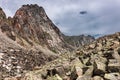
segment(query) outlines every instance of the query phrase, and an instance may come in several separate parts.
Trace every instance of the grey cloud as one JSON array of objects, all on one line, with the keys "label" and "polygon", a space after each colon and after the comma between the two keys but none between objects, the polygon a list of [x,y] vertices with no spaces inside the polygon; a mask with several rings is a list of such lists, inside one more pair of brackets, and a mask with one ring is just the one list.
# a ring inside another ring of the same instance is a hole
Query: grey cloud
[{"label": "grey cloud", "polygon": [[[71,35],[88,34],[110,34],[115,32],[119,32],[120,30],[120,9],[120,0],[51,0],[53,1],[47,0],[11,0],[13,1],[7,0],[1,0],[0,2],[0,6],[2,6],[8,16],[13,16],[15,12],[21,5],[26,4],[39,4],[39,5],[44,7],[47,14],[52,20],[60,29],[60,30],[66,34]],[[82,15],[78,13],[81,11],[87,11],[87,14]]]}]

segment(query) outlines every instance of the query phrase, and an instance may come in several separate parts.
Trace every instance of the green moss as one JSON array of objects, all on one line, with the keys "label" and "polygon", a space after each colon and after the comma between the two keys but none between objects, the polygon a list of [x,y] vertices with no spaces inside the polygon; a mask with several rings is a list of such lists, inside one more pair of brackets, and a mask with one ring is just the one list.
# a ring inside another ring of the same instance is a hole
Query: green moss
[{"label": "green moss", "polygon": [[52,52],[56,53],[58,52],[54,49],[53,48]]}]

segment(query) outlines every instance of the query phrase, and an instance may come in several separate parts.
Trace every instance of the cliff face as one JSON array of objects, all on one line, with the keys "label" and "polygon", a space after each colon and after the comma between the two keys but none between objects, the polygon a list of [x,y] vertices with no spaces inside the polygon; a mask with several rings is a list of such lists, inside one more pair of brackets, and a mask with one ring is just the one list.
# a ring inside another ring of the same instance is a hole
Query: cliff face
[{"label": "cliff face", "polygon": [[[47,16],[43,8],[36,5],[23,5],[22,8],[19,9],[16,13],[14,17],[13,30],[18,37],[16,38],[20,38],[19,37],[23,39],[28,42],[31,46],[37,43],[38,44],[43,45],[41,46],[46,46],[50,49],[57,52],[63,49],[64,52],[64,45],[63,40],[61,34],[61,32],[59,30],[52,22]],[[24,43],[18,42],[19,43],[22,45],[24,45]]]},{"label": "cliff face", "polygon": [[46,47],[52,51],[57,53],[61,53],[66,51],[65,49],[66,45],[63,40],[62,35],[61,37],[61,32],[59,30],[52,22],[47,16],[43,8],[38,6],[39,5],[24,5],[18,10],[17,11],[14,17],[12,18],[8,18],[5,23],[1,26],[2,31],[6,33],[8,37],[9,37],[15,41],[19,44],[24,47],[29,47],[29,48],[36,45],[41,45],[42,47]]}]

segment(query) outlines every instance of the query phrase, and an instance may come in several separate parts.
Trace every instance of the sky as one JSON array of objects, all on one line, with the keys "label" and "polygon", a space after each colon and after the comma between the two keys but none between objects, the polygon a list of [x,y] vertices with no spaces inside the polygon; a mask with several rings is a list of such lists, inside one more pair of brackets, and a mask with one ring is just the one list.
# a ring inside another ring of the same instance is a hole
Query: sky
[{"label": "sky", "polygon": [[[38,4],[38,5],[43,7],[45,10],[50,19],[51,19],[64,34],[69,35],[79,35],[83,34],[98,35],[102,35],[111,34],[116,32],[120,32],[120,0],[0,0],[0,7],[2,7],[5,12],[7,16],[14,16],[15,13],[22,5],[27,4]],[[84,11],[87,13],[83,14],[82,14],[80,13]]]}]

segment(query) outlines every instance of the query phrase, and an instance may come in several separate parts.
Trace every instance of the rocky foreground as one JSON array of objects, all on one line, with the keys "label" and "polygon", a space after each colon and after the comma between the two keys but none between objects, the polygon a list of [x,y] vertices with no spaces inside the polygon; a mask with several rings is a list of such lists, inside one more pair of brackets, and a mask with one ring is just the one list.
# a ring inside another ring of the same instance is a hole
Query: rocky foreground
[{"label": "rocky foreground", "polygon": [[62,54],[60,57],[53,61],[46,64],[46,65],[39,67],[36,68],[32,71],[28,72],[21,77],[20,80],[120,80],[120,33],[115,33],[115,34],[103,37],[98,39],[89,45],[84,46],[76,51],[76,53],[70,53]]}]

